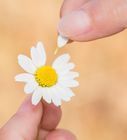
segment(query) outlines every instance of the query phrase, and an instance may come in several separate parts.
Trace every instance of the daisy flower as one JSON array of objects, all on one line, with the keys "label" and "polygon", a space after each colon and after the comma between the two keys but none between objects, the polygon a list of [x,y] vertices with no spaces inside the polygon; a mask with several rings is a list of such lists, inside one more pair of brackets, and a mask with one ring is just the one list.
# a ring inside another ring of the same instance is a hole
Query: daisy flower
[{"label": "daisy flower", "polygon": [[38,42],[36,46],[31,48],[31,59],[28,57],[22,54],[18,56],[18,63],[23,69],[26,73],[24,73],[20,74],[15,77],[15,80],[19,82],[24,82],[25,84],[24,91],[26,94],[30,94],[33,93],[32,96],[32,103],[33,105],[37,105],[39,103],[41,99],[45,100],[48,103],[53,103],[57,106],[60,106],[62,100],[65,101],[70,101],[71,97],[75,96],[74,95],[73,91],[71,89],[72,87],[76,87],[80,84],[74,79],[80,75],[76,72],[70,71],[75,67],[74,63],[70,63],[69,61],[70,59],[70,55],[68,54],[64,54],[60,56],[53,62],[52,66],[46,65],[46,55],[43,44],[40,42]]}]

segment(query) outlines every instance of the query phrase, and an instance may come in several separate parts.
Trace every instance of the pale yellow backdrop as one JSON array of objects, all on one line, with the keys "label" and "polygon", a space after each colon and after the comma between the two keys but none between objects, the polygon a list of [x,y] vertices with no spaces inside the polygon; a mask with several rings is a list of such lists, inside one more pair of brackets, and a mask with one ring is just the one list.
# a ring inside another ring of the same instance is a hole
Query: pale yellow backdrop
[{"label": "pale yellow backdrop", "polygon": [[[63,115],[62,120],[59,126],[60,127],[71,130],[72,132],[76,134],[79,140],[127,140],[127,31],[108,38],[90,42],[88,43],[73,43],[66,46],[66,47],[59,51],[59,54],[66,52],[71,53],[72,59],[77,65],[76,70],[80,72],[80,79],[79,77],[80,87],[75,90],[76,95],[70,103],[64,103],[62,107],[63,111]],[[23,92],[23,84],[17,83],[14,82],[14,76],[18,73],[22,72],[17,63],[17,55],[20,53],[24,53],[29,55],[29,51],[30,47],[40,40],[44,42],[49,57],[48,61],[51,62],[54,58],[53,52],[56,46],[57,30],[56,30],[59,17],[59,11],[62,1],[60,0],[0,0],[0,126],[2,126],[12,115],[17,109],[26,96]]]}]

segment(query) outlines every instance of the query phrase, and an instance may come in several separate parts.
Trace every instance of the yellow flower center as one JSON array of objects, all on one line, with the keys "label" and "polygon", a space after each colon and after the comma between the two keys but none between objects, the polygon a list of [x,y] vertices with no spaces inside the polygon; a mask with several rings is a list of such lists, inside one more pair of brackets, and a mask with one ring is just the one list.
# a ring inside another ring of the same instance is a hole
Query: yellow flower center
[{"label": "yellow flower center", "polygon": [[58,76],[55,70],[50,66],[45,66],[38,68],[35,73],[35,78],[37,82],[38,82],[40,86],[45,87],[50,87],[56,84],[58,77]]}]

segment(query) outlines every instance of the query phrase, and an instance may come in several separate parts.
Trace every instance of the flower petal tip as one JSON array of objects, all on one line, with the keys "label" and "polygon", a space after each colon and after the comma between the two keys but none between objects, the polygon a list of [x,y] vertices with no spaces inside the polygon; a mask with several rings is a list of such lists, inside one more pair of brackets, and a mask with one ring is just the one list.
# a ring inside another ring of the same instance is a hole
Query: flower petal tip
[{"label": "flower petal tip", "polygon": [[53,104],[57,107],[61,107],[61,104]]},{"label": "flower petal tip", "polygon": [[14,79],[14,81],[17,81],[17,76],[15,76]]},{"label": "flower petal tip", "polygon": [[68,53],[66,53],[63,55],[69,59],[71,58],[70,54]]},{"label": "flower petal tip", "polygon": [[44,47],[43,43],[40,41],[38,41],[36,47],[40,46],[43,47]]},{"label": "flower petal tip", "polygon": [[25,56],[23,54],[19,54],[18,57],[19,60],[22,56],[23,57]]},{"label": "flower petal tip", "polygon": [[57,46],[60,48],[64,47],[67,43],[69,40],[67,37],[64,37],[60,35],[58,35],[57,42]]},{"label": "flower petal tip", "polygon": [[77,87],[80,85],[78,81],[77,82]]},{"label": "flower petal tip", "polygon": [[18,58],[18,63],[21,57],[21,55],[18,55],[17,60]]},{"label": "flower petal tip", "polygon": [[75,97],[77,95],[73,94],[72,97]]},{"label": "flower petal tip", "polygon": [[32,100],[32,105],[36,106],[36,105],[39,103]]},{"label": "flower petal tip", "polygon": [[36,106],[37,104],[32,102],[32,105]]},{"label": "flower petal tip", "polygon": [[77,71],[76,73],[76,77],[77,79],[80,75]]}]

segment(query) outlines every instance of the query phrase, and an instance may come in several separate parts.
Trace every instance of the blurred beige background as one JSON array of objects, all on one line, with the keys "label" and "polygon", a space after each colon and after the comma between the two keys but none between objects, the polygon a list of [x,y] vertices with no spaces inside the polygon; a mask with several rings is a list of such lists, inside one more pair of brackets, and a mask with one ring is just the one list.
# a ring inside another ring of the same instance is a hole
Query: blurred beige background
[{"label": "blurred beige background", "polygon": [[[59,127],[71,130],[72,132],[76,134],[79,140],[127,140],[127,31],[108,38],[90,42],[88,43],[73,43],[68,45],[64,48],[59,51],[59,54],[66,52],[71,53],[72,59],[77,65],[76,70],[80,72],[80,88],[75,89],[76,97],[73,98],[71,102],[63,104],[63,116]],[[18,73],[23,72],[20,68],[17,63],[17,55],[20,53],[24,53],[29,55],[29,50],[31,46],[35,44],[39,40],[43,41],[46,47],[47,53],[49,57],[49,62],[51,62],[54,57],[53,52],[56,46],[57,30],[56,32],[57,25],[59,18],[59,11],[62,1],[58,0],[10,0],[0,0],[0,126],[2,126],[12,115],[17,109],[26,96],[23,92],[23,84],[17,83],[14,82],[14,76]]]}]

